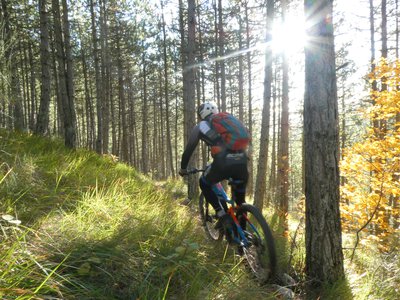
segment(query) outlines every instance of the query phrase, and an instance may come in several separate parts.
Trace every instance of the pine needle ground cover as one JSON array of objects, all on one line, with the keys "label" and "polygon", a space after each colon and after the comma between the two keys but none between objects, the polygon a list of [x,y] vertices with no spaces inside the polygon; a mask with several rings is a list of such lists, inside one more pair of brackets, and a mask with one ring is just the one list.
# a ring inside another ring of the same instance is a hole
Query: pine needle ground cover
[{"label": "pine needle ground cover", "polygon": [[175,185],[170,183],[168,188],[161,189],[126,165],[116,162],[110,157],[103,157],[85,150],[70,151],[65,149],[61,142],[27,135],[0,131],[0,298],[5,299],[203,299],[223,298],[239,299],[246,295],[256,299],[273,297],[272,293],[264,288],[257,286],[244,270],[240,261],[230,250],[225,253],[223,247],[207,243],[193,211],[187,206],[181,206],[173,194]]}]

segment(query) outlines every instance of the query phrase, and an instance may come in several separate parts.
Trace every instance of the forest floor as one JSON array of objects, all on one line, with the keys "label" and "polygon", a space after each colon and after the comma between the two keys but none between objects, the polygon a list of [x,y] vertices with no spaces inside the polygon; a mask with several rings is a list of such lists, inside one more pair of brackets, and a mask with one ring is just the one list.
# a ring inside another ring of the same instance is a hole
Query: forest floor
[{"label": "forest floor", "polygon": [[[274,299],[283,297],[268,286],[260,286],[249,273],[233,249],[208,242],[197,219],[196,204],[180,205],[185,198],[183,182],[171,181],[157,184],[124,164],[116,162],[112,157],[98,155],[92,152],[80,149],[75,151],[66,150],[60,141],[13,133],[0,130],[0,299]],[[295,219],[291,223],[291,232],[288,239],[279,238],[280,234],[273,216],[267,216],[277,234],[281,271],[289,273],[298,283],[294,288],[296,299],[314,298],[329,299],[399,299],[400,271],[398,252],[380,255],[372,246],[356,252],[355,260],[351,263],[346,259],[347,279],[333,286],[327,287],[315,296],[305,295],[303,270],[304,266],[303,229]]]}]

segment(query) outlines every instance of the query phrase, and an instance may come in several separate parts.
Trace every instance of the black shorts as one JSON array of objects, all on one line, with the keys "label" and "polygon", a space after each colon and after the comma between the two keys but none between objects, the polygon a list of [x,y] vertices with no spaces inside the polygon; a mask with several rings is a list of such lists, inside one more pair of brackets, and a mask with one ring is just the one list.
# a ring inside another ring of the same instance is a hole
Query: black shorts
[{"label": "black shorts", "polygon": [[248,180],[248,167],[247,169],[248,159],[247,155],[244,151],[240,152],[233,152],[225,150],[215,156],[213,161],[211,165],[207,167],[206,171],[204,173],[204,177],[209,184],[215,184],[225,179],[231,178],[235,180],[242,180],[245,187]]}]

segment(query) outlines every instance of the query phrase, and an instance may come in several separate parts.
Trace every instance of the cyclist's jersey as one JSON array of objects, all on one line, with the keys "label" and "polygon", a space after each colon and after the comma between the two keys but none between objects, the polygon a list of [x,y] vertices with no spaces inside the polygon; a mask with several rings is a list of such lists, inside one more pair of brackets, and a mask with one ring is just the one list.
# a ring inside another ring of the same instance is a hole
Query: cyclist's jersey
[{"label": "cyclist's jersey", "polygon": [[186,169],[188,165],[191,156],[194,151],[200,140],[204,141],[208,146],[213,146],[217,144],[221,139],[218,133],[212,129],[208,121],[203,120],[193,128],[190,135],[186,146],[184,151],[182,155],[181,166],[182,169]]}]

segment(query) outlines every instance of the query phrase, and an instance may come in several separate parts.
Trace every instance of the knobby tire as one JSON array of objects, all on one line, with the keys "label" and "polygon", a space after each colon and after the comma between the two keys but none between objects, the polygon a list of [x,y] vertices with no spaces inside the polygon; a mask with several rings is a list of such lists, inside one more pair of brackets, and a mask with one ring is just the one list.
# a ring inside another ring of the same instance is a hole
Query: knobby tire
[{"label": "knobby tire", "polygon": [[221,230],[217,230],[214,228],[216,223],[216,217],[213,213],[214,211],[212,207],[205,199],[204,195],[201,192],[199,199],[199,210],[202,224],[209,239],[213,240],[214,241],[218,241],[222,240],[223,236],[223,232]]},{"label": "knobby tire", "polygon": [[243,203],[238,209],[236,214],[240,222],[243,215],[246,215],[256,227],[261,237],[261,241],[259,238],[247,221],[246,224],[246,230],[252,238],[253,246],[247,248],[243,246],[243,254],[248,266],[258,280],[263,284],[276,275],[277,262],[275,244],[270,228],[260,210],[251,204]]}]

